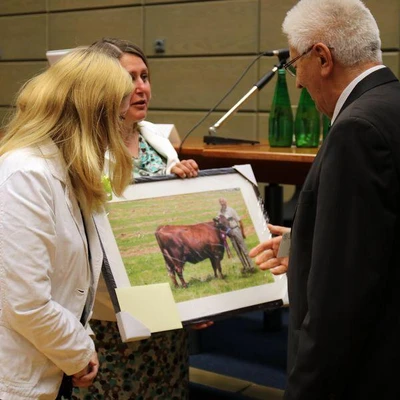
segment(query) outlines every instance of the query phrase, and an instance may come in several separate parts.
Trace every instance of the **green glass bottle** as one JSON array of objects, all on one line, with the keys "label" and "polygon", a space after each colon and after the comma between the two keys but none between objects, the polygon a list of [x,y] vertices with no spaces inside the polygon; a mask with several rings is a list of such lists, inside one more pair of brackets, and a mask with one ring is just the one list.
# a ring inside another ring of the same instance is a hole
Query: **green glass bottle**
[{"label": "green glass bottle", "polygon": [[285,69],[278,69],[278,77],[276,85],[269,118],[269,143],[271,147],[289,147],[292,145],[293,137],[293,116],[286,79],[286,73]]},{"label": "green glass bottle", "polygon": [[320,114],[317,109],[314,102],[306,88],[303,88],[301,92],[295,119],[295,141],[297,147],[318,147],[320,139],[320,129],[321,125],[320,118]]},{"label": "green glass bottle", "polygon": [[324,113],[322,116],[323,134],[323,139],[324,141],[328,133],[330,126],[330,120]]}]

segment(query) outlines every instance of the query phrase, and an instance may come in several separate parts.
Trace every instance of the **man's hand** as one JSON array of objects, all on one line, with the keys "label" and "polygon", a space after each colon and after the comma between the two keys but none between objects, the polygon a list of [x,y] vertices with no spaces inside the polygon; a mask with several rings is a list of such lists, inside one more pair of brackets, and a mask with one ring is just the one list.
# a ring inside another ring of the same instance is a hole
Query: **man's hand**
[{"label": "man's hand", "polygon": [[99,366],[99,362],[98,357],[96,351],[92,357],[87,366],[82,370],[72,376],[73,377],[72,382],[75,387],[87,387],[91,386],[98,372]]},{"label": "man's hand", "polygon": [[172,167],[171,172],[175,174],[182,179],[187,178],[197,177],[199,168],[197,164],[194,160],[190,159],[188,160],[183,160],[179,162]]},{"label": "man's hand", "polygon": [[268,227],[271,233],[277,236],[262,243],[250,250],[249,255],[251,258],[255,258],[255,263],[263,270],[269,270],[275,275],[284,274],[288,269],[289,257],[285,257],[277,258],[277,255],[279,248],[280,243],[282,239],[282,234],[290,231],[290,228],[272,225],[268,223]]}]

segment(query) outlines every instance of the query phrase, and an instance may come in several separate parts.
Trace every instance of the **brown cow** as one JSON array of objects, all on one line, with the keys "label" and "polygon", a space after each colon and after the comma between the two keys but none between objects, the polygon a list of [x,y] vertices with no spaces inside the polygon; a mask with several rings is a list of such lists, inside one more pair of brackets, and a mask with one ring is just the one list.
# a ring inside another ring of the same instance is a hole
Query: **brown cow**
[{"label": "brown cow", "polygon": [[179,287],[176,278],[176,273],[181,281],[182,286],[186,288],[187,284],[183,277],[183,268],[185,263],[188,262],[195,264],[209,258],[213,268],[215,277],[223,278],[221,267],[221,261],[224,255],[224,241],[223,236],[229,228],[221,224],[216,217],[214,221],[201,223],[192,225],[164,225],[157,228],[155,234],[158,243],[165,260],[168,273],[175,287]]}]

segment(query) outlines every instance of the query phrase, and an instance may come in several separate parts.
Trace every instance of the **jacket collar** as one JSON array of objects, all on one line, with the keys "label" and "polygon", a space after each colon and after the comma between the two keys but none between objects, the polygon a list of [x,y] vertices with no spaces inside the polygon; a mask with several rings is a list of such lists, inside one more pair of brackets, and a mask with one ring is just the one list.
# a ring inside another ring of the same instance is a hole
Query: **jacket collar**
[{"label": "jacket collar", "polygon": [[398,80],[389,68],[382,68],[372,73],[359,82],[355,87],[346,100],[338,115],[338,118],[343,111],[343,110],[365,93],[370,90],[378,86],[386,84]]},{"label": "jacket collar", "polygon": [[70,181],[67,174],[67,168],[66,163],[59,149],[53,141],[49,139],[43,144],[39,146],[39,151],[41,152],[42,156],[45,160],[52,175],[57,179],[66,184]]},{"label": "jacket collar", "polygon": [[178,159],[177,153],[174,148],[171,144],[168,138],[161,136],[158,131],[156,125],[153,124],[146,121],[142,121],[138,123],[140,131],[144,138],[158,153],[167,158],[167,162]]}]

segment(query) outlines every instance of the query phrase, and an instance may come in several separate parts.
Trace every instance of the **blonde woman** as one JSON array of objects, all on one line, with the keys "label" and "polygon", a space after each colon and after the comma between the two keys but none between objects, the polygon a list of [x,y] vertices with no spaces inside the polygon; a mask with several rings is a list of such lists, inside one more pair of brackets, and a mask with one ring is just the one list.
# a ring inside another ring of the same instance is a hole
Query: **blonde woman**
[{"label": "blonde woman", "polygon": [[65,56],[61,61],[27,83],[20,92],[15,113],[0,144],[0,360],[0,399],[50,399],[61,398],[60,385],[66,382],[67,391],[72,390],[65,376],[70,376],[73,384],[79,387],[90,386],[97,373],[98,361],[94,345],[85,328],[92,306],[103,257],[95,225],[106,224],[103,207],[106,197],[101,181],[106,148],[116,161],[110,183],[116,193],[121,193],[129,181],[132,162],[120,134],[120,119],[128,108],[128,100],[133,88],[130,76],[113,57],[91,50],[78,49]]}]

